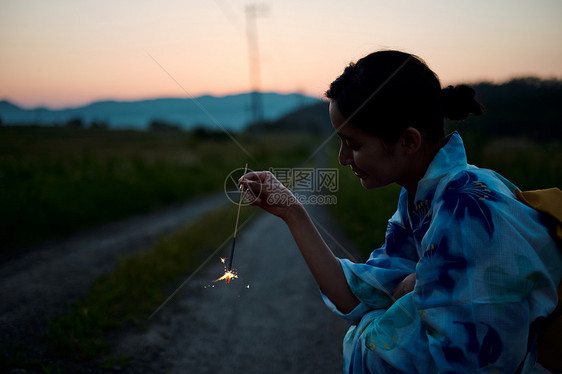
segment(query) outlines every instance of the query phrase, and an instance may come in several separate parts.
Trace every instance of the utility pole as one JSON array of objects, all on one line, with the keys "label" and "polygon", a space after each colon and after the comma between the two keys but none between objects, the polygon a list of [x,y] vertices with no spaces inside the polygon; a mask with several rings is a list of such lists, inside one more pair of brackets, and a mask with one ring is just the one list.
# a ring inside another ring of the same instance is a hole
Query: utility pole
[{"label": "utility pole", "polygon": [[259,48],[258,47],[257,17],[265,15],[266,7],[253,4],[248,4],[245,9],[246,19],[247,39],[249,63],[251,99],[252,122],[257,123],[263,121],[263,105],[260,90],[261,86]]}]

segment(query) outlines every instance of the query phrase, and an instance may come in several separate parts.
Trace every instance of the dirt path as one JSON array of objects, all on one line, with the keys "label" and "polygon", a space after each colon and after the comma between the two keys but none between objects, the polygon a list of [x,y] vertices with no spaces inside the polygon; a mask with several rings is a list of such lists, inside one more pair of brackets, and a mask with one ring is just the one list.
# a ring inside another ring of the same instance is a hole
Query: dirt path
[{"label": "dirt path", "polygon": [[203,214],[229,202],[224,193],[198,199],[186,203],[119,222],[109,224],[73,236],[63,241],[54,242],[14,254],[3,254],[0,259],[0,348],[21,344],[35,351],[42,349],[37,338],[46,332],[46,319],[55,314],[64,311],[67,305],[86,292],[96,277],[111,270],[118,256],[135,252],[147,247],[159,236]]},{"label": "dirt path", "polygon": [[[136,357],[126,372],[137,373],[219,373],[224,372],[257,374],[272,373],[342,373],[341,341],[348,326],[325,307],[317,287],[287,229],[280,219],[266,214],[260,214],[240,234],[237,241],[234,265],[240,277],[228,284],[211,282],[222,274],[224,269],[219,259],[198,274],[149,322],[144,332],[131,332],[123,336],[117,344],[118,352]],[[338,237],[337,244],[327,236],[327,241],[339,257],[345,256],[338,247],[350,248],[329,220],[325,208],[309,205],[308,210],[331,235]],[[227,255],[229,247],[221,255]]]}]

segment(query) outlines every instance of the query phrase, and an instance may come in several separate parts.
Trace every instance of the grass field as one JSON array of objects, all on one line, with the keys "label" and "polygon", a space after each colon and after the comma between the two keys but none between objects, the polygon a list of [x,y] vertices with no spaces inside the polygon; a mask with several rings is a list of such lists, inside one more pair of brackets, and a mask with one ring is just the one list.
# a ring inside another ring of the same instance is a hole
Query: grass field
[{"label": "grass field", "polygon": [[220,192],[225,178],[231,170],[241,167],[248,161],[250,169],[267,168],[271,166],[292,166],[308,155],[310,144],[303,136],[274,135],[258,139],[236,135],[241,148],[223,134],[197,131],[179,132],[114,131],[60,127],[48,127],[0,126],[0,223],[1,251],[10,250],[52,239],[105,222],[148,211],[188,199],[196,195]]}]

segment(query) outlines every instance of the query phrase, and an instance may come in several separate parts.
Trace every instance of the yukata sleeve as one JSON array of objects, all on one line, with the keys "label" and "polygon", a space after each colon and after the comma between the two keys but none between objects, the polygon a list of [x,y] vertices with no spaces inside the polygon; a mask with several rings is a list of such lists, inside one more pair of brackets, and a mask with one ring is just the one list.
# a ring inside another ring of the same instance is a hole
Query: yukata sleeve
[{"label": "yukata sleeve", "polygon": [[401,214],[399,210],[389,222],[386,233],[384,245],[371,253],[370,257],[366,263],[355,263],[345,259],[339,259],[350,289],[360,302],[354,310],[347,314],[341,313],[324,294],[323,299],[330,309],[352,324],[357,324],[366,313],[375,309],[388,308],[393,302],[392,294],[397,284],[409,274],[415,271],[415,266],[418,258],[412,236],[402,223],[400,219]]},{"label": "yukata sleeve", "polygon": [[556,287],[560,279],[561,259],[553,240],[539,223],[540,219],[521,205],[494,190],[489,186],[493,181],[481,181],[472,173],[464,172],[448,184],[436,205],[432,226],[424,239],[425,250],[417,266],[417,278],[414,294],[415,313],[427,343],[424,349],[439,373],[480,372],[525,373],[531,370],[536,360],[533,344],[536,331],[532,323],[549,314],[557,304]]}]

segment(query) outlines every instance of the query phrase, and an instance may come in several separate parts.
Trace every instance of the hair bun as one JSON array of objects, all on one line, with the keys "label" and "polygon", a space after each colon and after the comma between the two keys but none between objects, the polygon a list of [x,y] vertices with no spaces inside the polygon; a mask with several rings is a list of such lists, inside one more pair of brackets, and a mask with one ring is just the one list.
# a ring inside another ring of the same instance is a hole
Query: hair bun
[{"label": "hair bun", "polygon": [[459,85],[457,86],[449,86],[441,90],[441,96],[443,112],[444,117],[453,120],[459,120],[466,119],[470,113],[481,115],[484,109],[484,108],[475,98],[476,91],[472,87],[465,85]]}]

